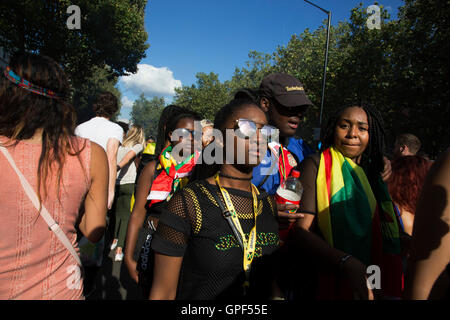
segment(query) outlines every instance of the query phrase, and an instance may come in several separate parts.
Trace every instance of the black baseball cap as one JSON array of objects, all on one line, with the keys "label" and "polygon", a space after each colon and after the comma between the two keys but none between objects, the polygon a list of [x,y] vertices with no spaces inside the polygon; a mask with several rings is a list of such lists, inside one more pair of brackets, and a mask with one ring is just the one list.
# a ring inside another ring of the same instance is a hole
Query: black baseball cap
[{"label": "black baseball cap", "polygon": [[309,106],[313,105],[306,95],[304,89],[303,84],[296,78],[290,75],[281,73],[274,73],[265,77],[262,81],[260,87],[260,92],[261,96],[264,96],[269,98],[273,98],[279,103],[284,106],[291,107],[308,105]]}]

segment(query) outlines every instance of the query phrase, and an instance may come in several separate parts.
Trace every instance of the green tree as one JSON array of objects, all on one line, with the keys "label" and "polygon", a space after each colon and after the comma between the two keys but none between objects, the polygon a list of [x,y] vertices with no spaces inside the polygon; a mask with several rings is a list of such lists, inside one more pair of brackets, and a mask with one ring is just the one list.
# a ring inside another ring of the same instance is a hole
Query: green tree
[{"label": "green tree", "polygon": [[[80,0],[73,3],[69,0],[54,0],[46,1],[24,0],[5,0],[0,3],[0,46],[5,48],[9,52],[37,52],[50,56],[63,65],[75,87],[80,84],[92,74],[95,66],[102,67],[106,64],[116,76],[123,75],[127,72],[136,72],[138,63],[145,55],[147,35],[144,28],[144,11],[147,0]],[[74,3],[81,8],[81,30],[68,30],[66,23],[70,15],[66,12],[68,7]]]},{"label": "green tree", "polygon": [[216,112],[228,102],[230,97],[230,91],[228,85],[220,82],[217,74],[211,72],[210,74],[200,73],[196,74],[197,82],[191,86],[184,86],[181,88],[175,88],[176,94],[174,98],[174,104],[188,108],[200,114],[202,117],[213,120]]},{"label": "green tree", "polygon": [[131,114],[131,119],[133,123],[142,127],[147,137],[152,136],[157,137],[157,128],[160,116],[162,111],[165,106],[165,99],[163,98],[154,97],[150,100],[145,98],[144,94],[141,94],[139,98],[134,101]]},{"label": "green tree", "polygon": [[450,69],[448,54],[450,50],[450,45],[448,40],[450,36],[450,8],[447,1],[431,0],[405,0],[405,5],[400,8],[398,19],[398,31],[393,42],[395,63],[392,72],[394,78],[392,87],[389,93],[393,103],[398,111],[393,126],[394,133],[411,132],[417,135],[422,141],[422,149],[434,158],[450,146],[450,132],[448,128],[448,119],[450,119],[450,93],[449,89]]},{"label": "green tree", "polygon": [[[287,45],[278,47],[273,54],[275,65],[275,71],[289,74],[297,78],[304,84],[306,92],[314,105],[308,109],[303,122],[298,131],[297,134],[312,144],[313,142],[313,129],[319,126],[320,109],[322,89],[323,67],[325,51],[326,33],[326,21],[324,21],[322,26],[312,32],[308,28],[300,35],[294,34]],[[331,26],[330,33],[330,40],[328,61],[324,111],[325,115],[323,120],[326,120],[326,115],[330,110],[334,109],[336,104],[335,92],[337,74],[341,68],[343,59],[348,55],[348,51],[346,47],[341,45],[341,40],[348,35],[349,29],[348,23],[342,22],[335,26]]]},{"label": "green tree", "polygon": [[115,116],[111,120],[115,121],[117,115],[120,114],[121,98],[121,93],[117,87],[118,78],[111,72],[110,68],[104,67],[105,68],[95,67],[92,75],[76,88],[74,89],[73,96],[73,104],[77,113],[77,122],[78,124],[86,121],[95,116],[92,108],[92,104],[99,93],[103,91],[108,91],[112,93],[117,97],[119,104],[119,110]]},{"label": "green tree", "polygon": [[248,55],[250,60],[246,62],[246,67],[240,68],[236,68],[232,78],[230,81],[225,82],[229,89],[231,94],[232,94],[237,90],[241,88],[258,88],[263,78],[267,75],[276,70],[274,68],[273,56],[270,54],[266,54],[255,51],[251,51]]}]

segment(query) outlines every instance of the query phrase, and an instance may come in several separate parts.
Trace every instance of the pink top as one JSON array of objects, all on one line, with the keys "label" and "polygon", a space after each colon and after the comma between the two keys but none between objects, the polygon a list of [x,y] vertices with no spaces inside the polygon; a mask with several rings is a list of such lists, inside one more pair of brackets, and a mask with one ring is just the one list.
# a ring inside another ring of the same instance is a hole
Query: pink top
[{"label": "pink top", "polygon": [[[58,239],[37,211],[21,186],[19,178],[3,154],[0,153],[1,180],[0,185],[0,299],[58,299],[83,299],[83,284],[80,278],[81,271],[74,258]],[[75,225],[79,217],[79,210],[90,185],[90,167],[91,145],[88,139],[74,138],[80,142],[80,146],[86,145],[79,158],[75,156],[66,155],[66,160],[63,168],[59,196],[57,192],[57,171],[49,173],[48,188],[48,197],[43,204],[73,244],[77,248]],[[37,169],[42,145],[21,141],[16,146],[7,148],[18,168],[37,193]],[[10,140],[4,137],[0,137],[2,145]]]}]

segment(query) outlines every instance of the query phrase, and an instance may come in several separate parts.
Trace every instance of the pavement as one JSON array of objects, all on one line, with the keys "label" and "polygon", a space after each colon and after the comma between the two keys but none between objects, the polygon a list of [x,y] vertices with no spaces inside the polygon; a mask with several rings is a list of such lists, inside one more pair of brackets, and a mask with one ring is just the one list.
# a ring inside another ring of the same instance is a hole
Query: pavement
[{"label": "pavement", "polygon": [[109,250],[112,242],[112,234],[111,230],[114,230],[114,221],[111,222],[105,235],[105,247],[103,257],[103,263],[94,280],[95,286],[91,292],[85,292],[86,300],[141,300],[144,298],[138,285],[129,275],[127,268],[123,260],[119,262],[114,261],[115,250]]}]

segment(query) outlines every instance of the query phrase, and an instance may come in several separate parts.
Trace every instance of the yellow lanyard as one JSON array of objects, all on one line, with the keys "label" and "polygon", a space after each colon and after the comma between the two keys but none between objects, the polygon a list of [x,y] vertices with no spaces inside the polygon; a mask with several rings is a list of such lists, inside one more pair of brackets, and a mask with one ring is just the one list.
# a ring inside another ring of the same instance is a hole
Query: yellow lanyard
[{"label": "yellow lanyard", "polygon": [[229,194],[226,189],[221,186],[219,180],[219,175],[218,172],[215,176],[215,180],[221,192],[227,208],[230,212],[233,223],[240,234],[242,239],[244,248],[243,263],[243,267],[246,274],[246,281],[244,287],[249,285],[248,279],[250,271],[252,261],[253,261],[256,245],[256,235],[257,237],[256,228],[257,214],[258,204],[257,195],[259,195],[259,192],[256,187],[252,184],[253,211],[254,219],[254,226],[250,232],[248,242],[242,228],[236,211],[232,202]]}]

